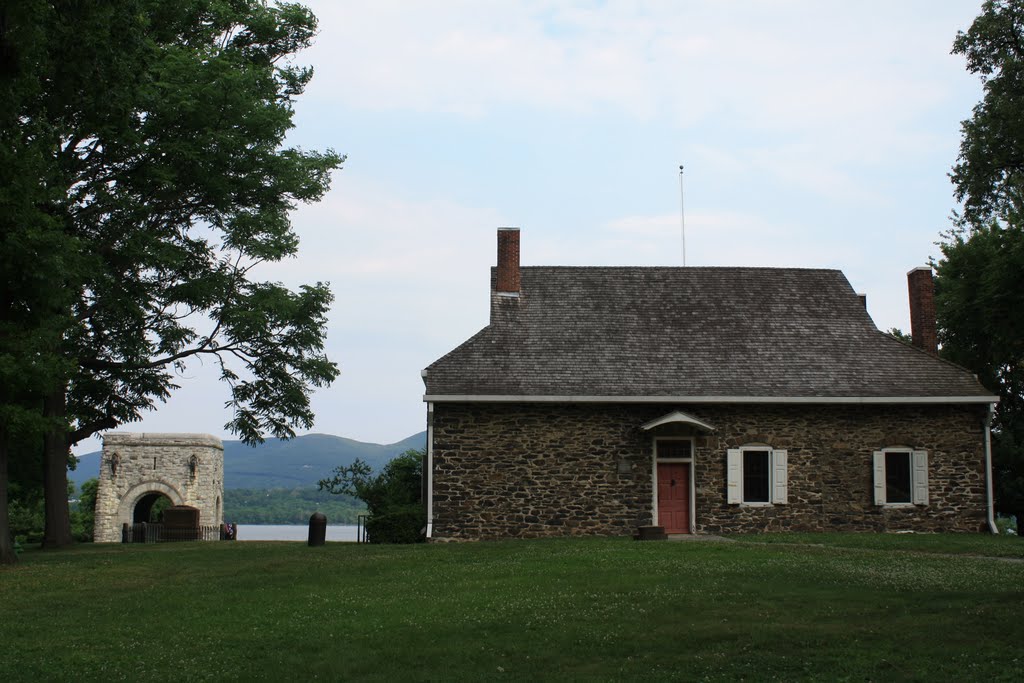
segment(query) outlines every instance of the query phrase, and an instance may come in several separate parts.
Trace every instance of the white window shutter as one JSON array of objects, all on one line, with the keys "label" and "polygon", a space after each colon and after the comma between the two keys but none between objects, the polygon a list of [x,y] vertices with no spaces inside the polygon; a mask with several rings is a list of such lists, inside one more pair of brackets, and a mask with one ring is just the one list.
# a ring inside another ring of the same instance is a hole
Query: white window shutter
[{"label": "white window shutter", "polygon": [[881,451],[874,451],[873,456],[874,505],[886,505],[885,461],[885,454]]},{"label": "white window shutter", "polygon": [[741,453],[740,449],[727,449],[727,504],[741,504]]},{"label": "white window shutter", "polygon": [[928,505],[928,455],[926,451],[913,451],[912,456],[912,483],[913,489],[912,500],[915,505]]},{"label": "white window shutter", "polygon": [[788,459],[786,450],[772,450],[772,487],[771,502],[778,504],[786,504],[788,501]]}]

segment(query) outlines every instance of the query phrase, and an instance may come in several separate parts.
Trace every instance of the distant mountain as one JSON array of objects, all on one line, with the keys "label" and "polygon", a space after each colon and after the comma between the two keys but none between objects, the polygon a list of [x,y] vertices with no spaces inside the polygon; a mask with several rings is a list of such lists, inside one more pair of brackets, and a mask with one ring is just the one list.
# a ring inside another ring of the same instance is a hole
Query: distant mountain
[{"label": "distant mountain", "polygon": [[[289,440],[269,439],[257,447],[250,447],[238,441],[225,441],[225,488],[269,489],[316,485],[319,480],[328,476],[334,468],[352,463],[356,458],[360,458],[377,470],[398,454],[410,449],[423,449],[426,444],[426,432],[421,432],[396,443],[385,445],[361,442],[342,437],[322,434],[309,434]],[[69,479],[77,485],[86,480],[98,476],[101,452],[94,452],[80,456],[76,469],[68,473]]]}]

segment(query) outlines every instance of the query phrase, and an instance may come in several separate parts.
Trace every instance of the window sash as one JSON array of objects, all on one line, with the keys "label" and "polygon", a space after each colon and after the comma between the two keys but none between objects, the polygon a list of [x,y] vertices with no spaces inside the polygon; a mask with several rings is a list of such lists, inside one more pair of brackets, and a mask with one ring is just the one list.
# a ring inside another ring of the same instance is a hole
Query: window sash
[{"label": "window sash", "polygon": [[[757,505],[770,504],[788,504],[788,454],[786,450],[773,449],[766,447],[743,447],[727,449],[726,468],[726,502],[730,505],[753,504]],[[752,455],[752,467],[745,466],[745,454]],[[745,483],[745,473],[750,473],[750,481]],[[761,481],[766,475],[768,480],[767,485]],[[767,475],[763,472],[767,467]]]},{"label": "window sash", "polygon": [[873,451],[873,462],[874,503],[879,506],[890,505],[929,505],[928,451],[897,448]]},{"label": "window sash", "polygon": [[692,443],[689,439],[665,439],[663,440],[657,440],[657,458],[661,459],[670,458],[689,458],[693,456]]},{"label": "window sash", "polygon": [[907,451],[903,452],[897,451],[885,453],[885,499],[887,503],[903,503],[908,504],[912,502],[911,452]]},{"label": "window sash", "polygon": [[750,503],[770,503],[771,475],[770,450],[744,450],[743,455],[742,477],[743,481],[743,501]]}]

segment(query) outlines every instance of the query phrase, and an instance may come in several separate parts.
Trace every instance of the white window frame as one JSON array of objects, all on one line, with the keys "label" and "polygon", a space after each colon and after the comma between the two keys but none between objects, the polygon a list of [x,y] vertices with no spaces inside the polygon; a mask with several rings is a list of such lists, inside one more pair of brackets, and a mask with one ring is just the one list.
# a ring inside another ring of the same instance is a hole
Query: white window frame
[{"label": "white window frame", "polygon": [[[873,452],[873,479],[874,501],[875,506],[892,507],[904,507],[927,506],[929,501],[928,451],[902,446],[895,446],[881,449]],[[885,468],[886,456],[890,453],[907,453],[910,459],[910,484],[911,498],[910,502],[887,502],[886,497],[886,473]]]},{"label": "white window frame", "polygon": [[[753,444],[727,450],[726,472],[727,488],[727,504],[745,507],[764,507],[788,503],[788,452],[784,449],[777,449],[761,444]],[[743,489],[743,468],[744,454],[748,451],[769,452],[769,501],[750,502],[744,501],[745,495]]]},{"label": "white window frame", "polygon": [[[659,525],[658,512],[658,494],[657,467],[659,463],[689,463],[689,530],[691,534],[695,533],[696,525],[696,517],[694,467],[694,463],[696,455],[696,437],[672,437],[654,437],[652,441],[652,511],[651,516],[652,522],[655,526]],[[690,442],[690,456],[678,458],[658,458],[658,442],[685,441]]]}]

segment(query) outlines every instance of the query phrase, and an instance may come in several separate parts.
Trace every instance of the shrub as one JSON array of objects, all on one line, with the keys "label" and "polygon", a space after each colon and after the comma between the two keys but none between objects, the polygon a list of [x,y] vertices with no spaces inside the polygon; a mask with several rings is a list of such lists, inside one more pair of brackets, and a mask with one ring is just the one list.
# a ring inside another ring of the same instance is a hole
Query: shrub
[{"label": "shrub", "polygon": [[1018,531],[1018,520],[1014,515],[1006,516],[1000,515],[995,519],[999,535],[1017,535]]},{"label": "shrub", "polygon": [[371,516],[366,523],[367,539],[372,543],[415,543],[425,541],[426,513],[419,503],[410,505],[398,506],[389,509],[385,512]]},{"label": "shrub", "polygon": [[351,495],[361,500],[366,504],[369,515],[366,525],[368,539],[374,543],[413,543],[423,540],[426,519],[421,500],[422,470],[425,451],[412,449],[405,452],[388,462],[379,474],[374,475],[370,466],[358,458],[351,465],[335,468],[333,478],[319,481],[319,488],[335,494]]}]

